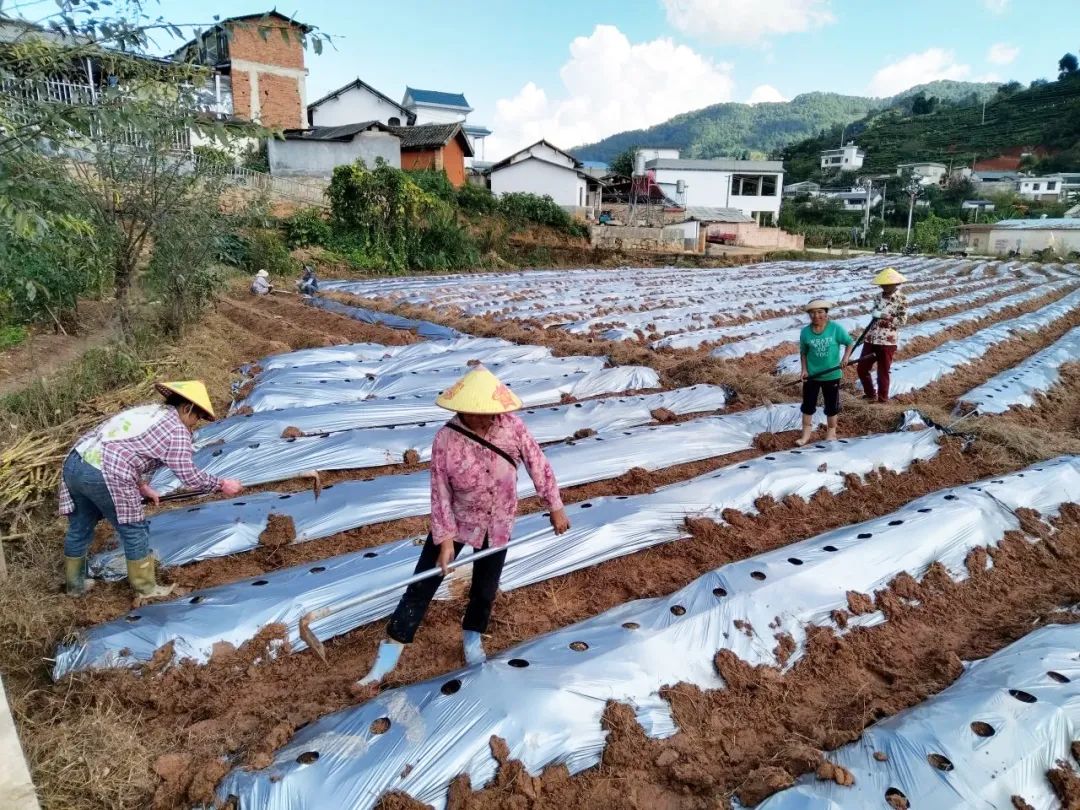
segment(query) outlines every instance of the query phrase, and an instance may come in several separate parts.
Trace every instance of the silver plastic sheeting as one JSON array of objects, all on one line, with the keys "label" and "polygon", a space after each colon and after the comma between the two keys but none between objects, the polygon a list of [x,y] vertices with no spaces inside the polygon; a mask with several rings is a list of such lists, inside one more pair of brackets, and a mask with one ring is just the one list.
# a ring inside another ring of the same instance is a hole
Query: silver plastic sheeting
[{"label": "silver plastic sheeting", "polygon": [[344,304],[320,297],[304,298],[306,303],[314,307],[346,316],[361,322],[380,325],[399,330],[413,331],[421,337],[429,339],[445,339],[459,337],[463,334],[454,329],[427,321],[414,319]]},{"label": "silver plastic sheeting", "polygon": [[[937,430],[829,442],[751,460],[643,495],[603,497],[569,507],[573,527],[562,537],[553,536],[546,515],[534,514],[518,519],[500,585],[505,592],[688,536],[685,517],[707,517],[718,520],[726,508],[753,515],[757,499],[767,495],[779,501],[791,495],[807,498],[822,488],[834,493],[845,489],[847,474],[863,475],[880,468],[902,473],[916,460],[926,460],[937,454]],[[226,641],[238,647],[270,623],[285,625],[293,652],[307,647],[298,634],[298,621],[308,612],[338,603],[353,595],[388,587],[411,576],[420,550],[413,540],[404,540],[187,595],[176,601],[139,608],[113,621],[82,631],[76,641],[59,649],[53,671],[55,680],[79,669],[134,665],[149,660],[158,648],[172,640],[175,658],[206,662],[216,642]],[[391,614],[401,592],[365,602],[313,624],[312,631],[323,641]],[[468,572],[459,568],[450,580]],[[447,594],[449,585],[444,584],[439,595]]]},{"label": "silver plastic sheeting", "polygon": [[1023,333],[1038,332],[1057,320],[1067,316],[1080,306],[1080,291],[1075,291],[1054,303],[1022,316],[985,328],[965,338],[946,342],[936,349],[910,359],[894,363],[891,370],[890,394],[899,395],[920,389],[952,373],[963,365],[976,361],[994,346],[1014,338]]},{"label": "silver plastic sheeting", "polygon": [[[268,384],[258,383],[247,397],[234,403],[234,407],[245,406],[256,412],[288,407],[325,405],[408,394],[428,393],[433,397],[458,380],[468,369],[464,365],[447,369],[366,376],[362,375],[357,378],[311,380],[303,370],[298,370],[298,379],[294,382],[286,376],[280,377],[284,381]],[[559,381],[564,385],[571,385],[583,379],[588,373],[600,370],[606,361],[598,356],[577,358],[546,358],[492,364],[491,369],[511,388],[521,385],[525,387],[543,381]]]},{"label": "silver plastic sheeting", "polygon": [[1036,404],[1036,394],[1045,393],[1059,383],[1061,365],[1080,362],[1080,326],[1071,330],[1049,347],[1037,353],[1018,365],[999,374],[960,397],[961,407],[973,406],[980,414],[1000,414],[1015,406],[1032,406]]},{"label": "silver plastic sheeting", "polygon": [[263,370],[337,361],[352,362],[361,362],[408,358],[414,360],[435,355],[458,351],[492,351],[515,345],[503,339],[489,338],[461,337],[451,340],[435,340],[403,345],[386,345],[374,343],[358,343],[298,350],[271,355],[258,360],[256,364]]},{"label": "silver plastic sheeting", "polygon": [[[150,519],[150,550],[168,567],[255,549],[272,513],[292,517],[298,542],[316,539],[363,526],[401,518],[428,514],[430,503],[430,482],[428,470],[325,486],[317,503],[312,492],[287,494],[269,493],[167,511]],[[547,448],[545,452],[562,487],[609,479],[636,467],[655,469],[747,449],[757,434],[798,429],[802,417],[795,403],[669,425],[636,428]],[[90,570],[104,579],[120,579],[126,574],[122,549],[115,549],[93,556]],[[535,493],[527,471],[523,468],[519,472],[518,493],[521,498]]]},{"label": "silver plastic sheeting", "polygon": [[[216,476],[239,478],[247,486],[288,479],[308,470],[326,471],[403,464],[406,451],[415,449],[421,462],[429,460],[432,439],[450,415],[443,411],[443,418],[416,425],[358,429],[293,438],[258,441],[239,440],[197,450],[194,460],[197,467]],[[598,433],[642,425],[652,421],[651,410],[666,408],[677,415],[722,410],[730,396],[724,387],[703,385],[654,394],[595,400],[541,409],[526,409],[519,413],[537,441],[545,443],[570,439],[579,430],[590,429]],[[182,485],[171,470],[162,467],[151,479],[151,485],[162,495],[177,489]]]},{"label": "silver plastic sheeting", "polygon": [[[434,396],[429,392],[420,394],[392,395],[385,398],[333,404],[316,407],[297,407],[229,417],[206,426],[197,433],[196,447],[205,447],[217,442],[243,440],[258,441],[279,438],[286,427],[295,427],[305,434],[336,432],[349,429],[411,424],[446,419],[447,411],[434,404]],[[636,366],[617,366],[588,373],[574,379],[543,380],[530,384],[515,383],[512,388],[527,408],[558,403],[564,395],[579,399],[660,387],[659,376],[652,368]]]},{"label": "silver plastic sheeting", "polygon": [[[326,807],[367,810],[388,790],[402,791],[420,801],[443,809],[451,780],[465,772],[477,789],[493,779],[497,766],[488,746],[493,734],[506,741],[510,756],[535,775],[548,765],[564,764],[572,774],[598,764],[607,738],[600,722],[608,700],[631,705],[646,734],[655,738],[671,736],[678,730],[660,688],[683,681],[707,690],[725,687],[712,664],[717,650],[729,650],[750,665],[782,666],[774,652],[779,634],[791,635],[796,649],[784,666],[790,667],[803,656],[809,627],[832,624],[831,611],[847,608],[847,591],[874,593],[903,571],[918,577],[939,561],[957,578],[967,576],[964,561],[972,548],[997,545],[1008,531],[1021,530],[1014,510],[1026,506],[1052,517],[1063,503],[1080,501],[1080,457],[1064,457],[1012,475],[928,495],[887,516],[831,532],[717,569],[669,596],[627,603],[593,618],[540,637],[434,680],[384,691],[367,703],[322,718],[297,732],[265,770],[235,770],[220,784],[218,797],[238,796],[240,809],[295,810]],[[885,622],[881,613],[853,618],[849,627]]]},{"label": "silver plastic sheeting", "polygon": [[[858,809],[887,806],[884,798],[897,790],[916,808],[931,810],[1014,808],[1013,795],[1038,810],[1051,810],[1062,806],[1045,774],[1060,761],[1072,762],[1071,746],[1080,720],[1080,698],[1074,682],[1080,678],[1077,650],[1080,645],[1080,625],[1049,625],[1033,632],[986,659],[972,663],[960,679],[939,694],[868,729],[858,741],[832,752],[828,759],[848,769],[856,779],[848,788],[807,777],[759,805],[760,810],[804,810],[810,808]],[[874,758],[877,751],[886,754],[885,762]]]},{"label": "silver plastic sheeting", "polygon": [[[944,318],[929,320],[903,327],[900,332],[900,345],[907,341],[920,337],[931,337],[953,327],[973,322],[998,313],[1010,307],[1020,305],[1053,292],[1064,291],[1076,285],[1056,281],[1052,284],[1040,285],[1021,293],[1003,298],[975,308],[965,310]],[[800,360],[797,352],[784,357],[776,366],[777,373],[798,373],[800,369]],[[919,314],[922,308],[917,306],[908,311],[912,314]]]}]

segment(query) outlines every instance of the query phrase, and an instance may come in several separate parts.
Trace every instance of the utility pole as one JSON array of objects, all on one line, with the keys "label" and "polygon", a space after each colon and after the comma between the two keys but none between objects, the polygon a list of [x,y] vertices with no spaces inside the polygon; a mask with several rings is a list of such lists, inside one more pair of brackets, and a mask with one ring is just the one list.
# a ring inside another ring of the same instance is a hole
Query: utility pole
[{"label": "utility pole", "polygon": [[921,187],[921,176],[913,174],[911,177],[905,190],[909,195],[909,211],[905,244],[905,248],[910,247],[914,203]]},{"label": "utility pole", "polygon": [[987,101],[985,98],[982,107],[982,114],[981,125],[985,125],[985,116]]},{"label": "utility pole", "polygon": [[868,243],[870,213],[872,198],[873,183],[872,178],[866,177],[863,181],[863,185],[866,189],[865,208],[865,221],[863,235],[864,245]]}]

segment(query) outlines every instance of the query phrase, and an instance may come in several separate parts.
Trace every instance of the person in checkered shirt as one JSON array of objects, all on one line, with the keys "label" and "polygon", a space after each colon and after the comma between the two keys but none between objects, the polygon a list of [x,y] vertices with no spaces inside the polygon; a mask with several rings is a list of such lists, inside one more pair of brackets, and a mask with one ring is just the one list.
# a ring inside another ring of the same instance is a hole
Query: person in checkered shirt
[{"label": "person in checkered shirt", "polygon": [[233,497],[243,489],[236,479],[219,479],[194,467],[191,429],[202,419],[214,420],[214,413],[204,384],[198,381],[157,383],[156,388],[165,398],[165,402],[126,409],[79,438],[65,460],[59,494],[59,510],[69,521],[64,543],[66,593],[81,596],[95,583],[87,578],[87,554],[97,524],[103,518],[111,524],[124,547],[130,585],[140,597],[160,597],[170,594],[175,586],[159,586],[156,581],[155,561],[149,550],[149,524],[142,509],[144,500],[159,505],[160,495],[143,480],[163,465],[171,469],[188,489],[207,492],[218,491]]}]

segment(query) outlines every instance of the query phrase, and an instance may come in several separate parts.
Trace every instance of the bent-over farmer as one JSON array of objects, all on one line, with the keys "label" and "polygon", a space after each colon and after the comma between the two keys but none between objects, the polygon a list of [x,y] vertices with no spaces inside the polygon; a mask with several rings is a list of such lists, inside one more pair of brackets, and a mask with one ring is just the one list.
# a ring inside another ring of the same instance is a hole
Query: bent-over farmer
[{"label": "bent-over farmer", "polygon": [[242,490],[239,480],[221,479],[196,469],[193,462],[193,446],[190,432],[200,419],[214,420],[214,412],[205,385],[199,381],[160,382],[155,386],[165,403],[137,406],[120,412],[81,437],[65,459],[60,487],[60,513],[69,516],[64,544],[66,592],[71,595],[83,595],[94,582],[87,579],[87,554],[97,523],[104,518],[112,525],[125,550],[129,583],[140,597],[158,597],[170,594],[174,586],[159,586],[156,581],[155,561],[149,550],[149,524],[143,512],[143,499],[158,504],[160,496],[142,478],[165,465],[191,490],[220,491],[232,497]]},{"label": "bent-over farmer", "polygon": [[[891,375],[891,367],[898,341],[899,328],[905,325],[907,320],[907,309],[906,298],[899,288],[907,279],[894,268],[883,269],[873,280],[873,284],[881,286],[881,293],[875,304],[872,314],[875,322],[866,335],[864,345],[857,366],[857,372],[864,390],[864,399],[884,403],[888,401]],[[870,373],[876,362],[877,389]]]},{"label": "bent-over farmer", "polygon": [[[811,323],[802,329],[800,336],[800,352],[802,387],[802,435],[795,443],[799,446],[804,446],[810,441],[813,428],[812,422],[819,396],[823,399],[824,411],[827,421],[827,431],[826,440],[832,441],[836,440],[837,421],[840,408],[840,386],[845,368],[849,359],[854,341],[842,326],[828,318],[828,312],[833,303],[820,299],[815,299],[808,303],[804,310],[810,315]],[[844,354],[841,359],[841,346]]]},{"label": "bent-over farmer", "polygon": [[[523,407],[519,398],[483,366],[472,369],[437,398],[437,405],[457,413],[434,437],[431,462],[431,529],[420,555],[415,574],[441,567],[442,573],[409,585],[387,627],[388,638],[381,642],[374,665],[358,685],[377,683],[396,667],[405,644],[410,644],[449,565],[467,544],[476,551],[507,546],[517,510],[517,465],[523,462],[550,514],[551,525],[557,535],[570,528],[552,469],[540,447],[519,417],[511,413]],[[472,664],[486,660],[481,637],[486,631],[506,556],[505,549],[474,563],[467,607],[462,621],[465,662]]]}]

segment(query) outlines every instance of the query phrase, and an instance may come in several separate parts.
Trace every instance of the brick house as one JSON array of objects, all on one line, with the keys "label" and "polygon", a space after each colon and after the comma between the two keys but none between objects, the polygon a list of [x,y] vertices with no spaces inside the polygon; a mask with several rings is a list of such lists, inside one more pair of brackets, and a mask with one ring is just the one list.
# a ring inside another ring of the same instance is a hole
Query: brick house
[{"label": "brick house", "polygon": [[213,68],[219,94],[227,92],[231,99],[232,116],[238,119],[257,122],[268,127],[285,129],[302,128],[307,125],[306,76],[304,38],[311,28],[275,11],[232,17],[205,31],[173,53],[173,59],[190,61]]},{"label": "brick house", "polygon": [[465,158],[474,156],[473,148],[460,123],[446,123],[399,127],[389,127],[390,131],[400,137],[401,168],[405,170],[443,170],[454,187],[461,187],[466,181]]}]

